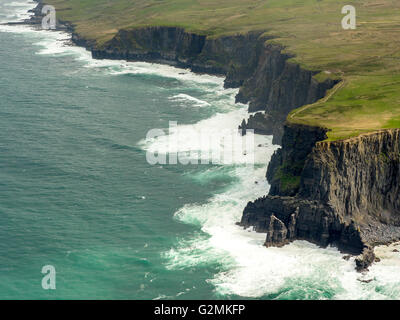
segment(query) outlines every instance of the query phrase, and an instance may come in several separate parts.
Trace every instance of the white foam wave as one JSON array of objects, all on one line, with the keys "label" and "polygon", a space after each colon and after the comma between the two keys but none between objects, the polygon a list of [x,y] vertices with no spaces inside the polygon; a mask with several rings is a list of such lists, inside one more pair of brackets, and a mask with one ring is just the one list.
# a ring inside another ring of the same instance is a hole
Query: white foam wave
[{"label": "white foam wave", "polygon": [[6,14],[6,15],[5,19],[1,21],[4,22],[17,22],[22,21],[31,17],[33,13],[28,11],[36,7],[37,3],[36,3],[32,1],[14,1],[12,2],[6,3],[2,3],[1,5],[2,9]]},{"label": "white foam wave", "polygon": [[121,60],[107,60],[112,61],[123,68],[119,70],[113,70],[111,73],[115,75],[138,74],[144,74],[155,75],[172,78],[183,81],[189,81],[206,84],[207,83],[222,85],[225,78],[216,76],[208,75],[199,75],[190,71],[191,70],[178,68],[172,66],[166,65],[155,64],[143,62],[128,62]]},{"label": "white foam wave", "polygon": [[189,105],[197,107],[207,107],[212,106],[207,101],[201,100],[186,94],[177,94],[179,95],[175,95],[169,98],[171,101],[182,102],[186,102],[185,106],[186,105],[188,105],[187,102],[189,102]]},{"label": "white foam wave", "polygon": [[[101,70],[106,74],[115,76],[128,75],[153,75],[168,78],[172,78],[184,82],[188,82],[200,85],[204,91],[210,90],[209,86],[212,85],[211,93],[217,96],[222,96],[228,93],[232,93],[233,90],[224,91],[223,86],[224,78],[222,77],[207,75],[199,75],[190,71],[166,65],[155,64],[144,62],[128,62],[124,60],[111,60],[107,59],[97,60],[92,58],[91,53],[84,48],[72,45],[70,34],[60,31],[38,30],[29,26],[19,25],[14,26],[0,25],[0,32],[7,32],[24,34],[33,39],[33,44],[40,47],[36,54],[57,56],[72,55],[87,68],[93,68]],[[196,100],[197,106],[206,106],[206,101]],[[194,101],[195,97],[185,96],[186,99]],[[183,99],[184,95],[180,95],[177,99]]]},{"label": "white foam wave", "polygon": [[[167,268],[182,268],[205,264],[208,258],[212,265],[218,260],[225,268],[208,281],[217,287],[217,294],[224,295],[231,294],[253,298],[268,296],[279,299],[398,299],[400,284],[400,256],[390,252],[391,257],[380,254],[379,247],[376,253],[382,258],[382,262],[372,266],[369,273],[362,275],[355,271],[354,257],[345,262],[342,254],[335,248],[323,249],[305,241],[297,241],[282,248],[265,248],[263,244],[265,240],[265,234],[260,234],[235,226],[235,222],[239,221],[246,201],[266,193],[268,186],[262,183],[255,187],[253,177],[247,177],[245,172],[237,172],[242,181],[223,194],[214,196],[208,203],[199,205],[186,205],[175,214],[176,218],[183,222],[198,225],[210,238],[206,240],[202,238],[183,241],[165,256],[169,259]],[[261,168],[258,177],[262,182],[266,168]]]},{"label": "white foam wave", "polygon": [[24,7],[24,8],[28,6],[29,7],[33,5],[34,6],[38,4],[32,1],[25,1],[21,2],[17,1],[12,1],[14,2],[11,2],[3,4],[4,6],[19,7]]},{"label": "white foam wave", "polygon": [[[264,181],[265,167],[259,169],[256,175],[259,181],[259,185],[254,185],[254,176],[247,176],[245,167],[235,171],[241,181],[225,192],[212,198],[205,204],[187,205],[176,212],[175,217],[181,221],[199,226],[201,230],[210,236],[209,240],[200,239],[197,246],[184,246],[188,240],[183,241],[167,255],[169,268],[184,268],[185,263],[192,268],[195,262],[205,264],[205,257],[209,257],[210,263],[214,263],[218,257],[222,257],[220,263],[226,266],[224,270],[208,281],[216,286],[219,295],[231,294],[253,298],[268,296],[278,299],[400,299],[400,253],[394,252],[392,247],[377,247],[376,252],[382,261],[372,266],[369,272],[364,275],[356,272],[354,258],[345,261],[342,254],[335,248],[322,249],[305,241],[297,241],[282,248],[265,248],[263,244],[265,240],[265,234],[260,234],[235,226],[235,222],[239,221],[246,202],[267,193],[268,186]],[[196,243],[195,237],[188,243]],[[194,257],[203,257],[198,261]]]},{"label": "white foam wave", "polygon": [[[259,135],[254,135],[254,146],[251,137],[247,136],[242,137],[237,128],[243,119],[248,118],[247,107],[243,106],[235,106],[236,110],[225,113],[218,113],[210,118],[200,121],[192,125],[179,125],[171,129],[164,129],[165,135],[161,135],[157,137],[140,141],[139,144],[144,150],[154,154],[179,154],[180,159],[184,159],[187,161],[199,159],[208,163],[212,163],[217,164],[221,163],[230,164],[265,164],[265,160],[266,154],[273,152],[274,148],[271,142],[271,137]],[[229,105],[228,100],[225,105]],[[222,133],[227,132],[226,136]]]}]

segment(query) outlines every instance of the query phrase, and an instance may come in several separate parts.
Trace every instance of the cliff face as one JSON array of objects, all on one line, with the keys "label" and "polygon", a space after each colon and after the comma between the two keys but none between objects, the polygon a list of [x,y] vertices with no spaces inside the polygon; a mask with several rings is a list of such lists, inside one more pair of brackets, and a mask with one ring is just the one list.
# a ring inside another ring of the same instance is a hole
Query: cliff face
[{"label": "cliff face", "polygon": [[[325,246],[331,244],[338,246],[342,251],[360,255],[356,261],[358,269],[363,269],[373,262],[373,246],[400,240],[400,129],[387,130],[363,135],[348,140],[331,142],[317,142],[324,139],[325,130],[306,126],[286,125],[282,148],[275,153],[268,169],[267,176],[272,186],[270,195],[249,203],[245,209],[240,224],[245,227],[254,226],[256,231],[267,232],[266,246],[281,245],[297,239],[304,239]],[[299,179],[293,188],[281,189],[286,177],[281,171],[300,175]]]},{"label": "cliff face", "polygon": [[373,245],[390,242],[398,239],[400,234],[400,129],[394,129],[362,135],[356,138],[341,141],[318,143],[306,161],[303,171],[299,196],[329,204],[334,208],[336,213],[347,221],[352,221],[359,226],[362,239],[367,243]]},{"label": "cliff face", "polygon": [[313,78],[314,73],[303,69],[287,60],[291,57],[282,53],[282,47],[265,43],[267,38],[261,36],[262,32],[251,32],[244,35],[238,35],[213,38],[186,32],[182,29],[173,27],[148,27],[131,30],[122,30],[110,41],[101,48],[91,48],[94,58],[124,59],[132,61],[145,61],[171,64],[179,67],[190,68],[192,71],[226,76],[225,87],[241,87],[236,99],[240,103],[249,103],[249,112],[264,111],[267,115],[260,113],[252,116],[248,122],[242,123],[241,129],[253,129],[258,133],[274,135],[274,143],[280,143],[283,132],[283,124],[290,111],[305,104],[312,103],[323,97],[328,89],[332,88],[337,82],[330,80],[320,83]]},{"label": "cliff face", "polygon": [[290,126],[286,125],[282,141],[283,148],[277,150],[272,157],[267,170],[267,179],[271,185],[270,191],[270,195],[293,196],[297,194],[299,190],[301,174],[307,157],[310,153],[317,142],[326,139],[326,130],[317,127],[301,126],[300,125]]},{"label": "cliff face", "polygon": [[288,61],[290,57],[281,53],[281,47],[278,51],[276,47],[266,45],[260,57],[259,63],[253,75],[245,82],[238,95],[237,100],[244,103],[249,102],[249,112],[265,111],[265,113],[258,113],[250,118],[244,128],[254,129],[258,133],[274,134],[274,138],[273,142],[280,145],[283,134],[283,125],[290,111],[304,105],[313,103],[325,96],[327,90],[333,87],[338,81],[328,80],[324,82],[317,82],[313,77],[314,73],[310,71],[302,69],[299,66]]}]

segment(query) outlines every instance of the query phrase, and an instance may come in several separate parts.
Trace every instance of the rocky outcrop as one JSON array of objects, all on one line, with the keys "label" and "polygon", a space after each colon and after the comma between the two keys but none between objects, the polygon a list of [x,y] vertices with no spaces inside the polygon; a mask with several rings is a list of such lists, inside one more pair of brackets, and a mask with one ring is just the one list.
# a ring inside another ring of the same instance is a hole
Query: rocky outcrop
[{"label": "rocky outcrop", "polygon": [[42,11],[44,4],[42,0],[33,0],[39,4],[36,7],[29,11],[30,13],[31,11],[32,15],[30,18],[30,19],[25,20],[24,23],[30,24],[33,25],[40,25],[42,24],[42,20],[44,16],[44,14],[42,14]]},{"label": "rocky outcrop", "polygon": [[[311,127],[295,125],[286,125],[282,148],[276,152],[269,166],[267,175],[272,187],[269,195],[248,204],[244,211],[240,224],[245,227],[253,226],[256,231],[267,232],[266,246],[279,245],[298,239],[304,239],[318,244],[322,246],[335,245],[342,251],[357,255],[356,264],[358,270],[366,269],[374,260],[373,246],[389,243],[400,239],[400,129],[384,130],[341,141],[317,141],[324,139],[325,130]],[[282,188],[288,173],[296,176],[299,181],[288,188]]]},{"label": "rocky outcrop", "polygon": [[[42,0],[32,0],[32,1],[37,3],[36,7],[28,11],[28,12],[32,14],[29,18],[19,22],[14,22],[6,23],[9,25],[29,25],[40,30],[42,27],[42,21],[46,14],[43,14],[42,11],[43,7],[47,4]],[[59,31],[63,31],[71,33],[74,35],[73,30],[73,26],[67,22],[62,21],[58,19],[57,18],[56,25],[56,30]]]},{"label": "rocky outcrop", "polygon": [[258,112],[250,115],[247,121],[243,120],[239,128],[245,134],[248,129],[253,130],[255,134],[269,135],[273,134],[273,144],[281,144],[283,133],[284,131],[282,123],[285,121],[281,119],[276,121],[272,115],[262,112]]},{"label": "rocky outcrop", "polygon": [[[368,267],[376,260],[377,260],[376,256],[375,256],[373,248],[368,246],[363,249],[363,250],[361,254],[355,259],[356,266],[356,270],[360,272],[366,270],[368,270]],[[379,262],[379,257],[378,260]]]},{"label": "rocky outcrop", "polygon": [[[347,224],[342,220],[335,217],[334,209],[327,204],[324,204],[317,201],[312,201],[298,197],[265,196],[253,202],[250,202],[245,209],[240,224],[247,228],[251,226],[258,232],[267,233],[266,246],[280,246],[295,240],[306,240],[324,247],[330,244],[338,246],[342,251],[354,254],[360,254],[364,247],[362,241],[355,225],[351,223]],[[276,222],[271,226],[271,220],[280,220],[280,225]],[[275,230],[274,226],[278,226]]]},{"label": "rocky outcrop", "polygon": [[343,215],[349,212],[360,221],[365,219],[365,212],[369,213],[384,223],[400,224],[400,172],[399,168],[400,146],[400,130],[394,129],[373,133],[365,134],[358,137],[342,141],[317,143],[305,164],[302,176],[302,186],[300,196],[315,200],[329,202],[335,207],[338,214]]},{"label": "rocky outcrop", "polygon": [[270,191],[270,195],[294,196],[298,193],[300,185],[300,179],[307,156],[310,154],[317,142],[327,138],[326,134],[327,130],[322,128],[299,125],[286,125],[282,141],[282,145],[283,147],[277,150],[272,157],[267,170],[267,179],[271,185]]},{"label": "rocky outcrop", "polygon": [[[249,112],[265,111],[262,113],[258,113],[249,119],[245,126],[241,126],[242,129],[253,129],[257,132],[274,135],[273,142],[280,145],[283,134],[283,126],[289,113],[294,109],[304,105],[313,103],[325,96],[327,90],[333,87],[338,81],[328,79],[322,83],[314,79],[315,72],[302,69],[299,65],[289,62],[290,56],[281,53],[282,48],[273,46],[266,45],[260,57],[259,63],[254,73],[244,84],[238,94],[237,101],[245,103],[249,103]],[[264,117],[265,121],[261,118]]]}]

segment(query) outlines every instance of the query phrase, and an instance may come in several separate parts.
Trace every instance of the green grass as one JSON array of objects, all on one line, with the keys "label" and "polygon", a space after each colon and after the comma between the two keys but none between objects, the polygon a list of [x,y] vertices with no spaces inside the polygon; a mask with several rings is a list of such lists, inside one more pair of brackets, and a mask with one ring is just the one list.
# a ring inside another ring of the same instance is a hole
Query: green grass
[{"label": "green grass", "polygon": [[279,166],[275,172],[273,179],[274,183],[279,183],[279,189],[287,194],[296,194],[300,186],[301,178],[301,174],[303,170],[304,166],[304,160],[299,162],[290,163],[286,162],[284,165]]},{"label": "green grass", "polygon": [[278,172],[276,178],[278,182],[279,180],[280,186],[281,193],[282,192],[293,192],[293,194],[296,194],[299,187],[300,187],[301,177],[299,176],[295,176],[289,173]]},{"label": "green grass", "polygon": [[400,74],[375,74],[373,75],[366,75],[350,76],[346,77],[346,81],[341,88],[326,101],[322,101],[292,111],[288,118],[289,122],[323,126],[332,130],[328,134],[328,140],[335,140],[355,136],[361,133],[379,130],[389,128],[400,128]]},{"label": "green grass", "polygon": [[[333,90],[329,98],[310,106],[306,106],[292,112],[288,118],[289,122],[317,125],[329,128],[329,140],[345,139],[362,133],[387,128],[400,128],[400,0],[366,0],[360,1],[338,0],[52,0],[51,2],[57,9],[58,17],[73,23],[80,34],[87,38],[96,40],[99,46],[113,37],[119,29],[155,25],[182,27],[189,31],[216,37],[230,34],[243,33],[253,30],[263,30],[266,34],[274,36],[273,42],[281,44],[295,57],[290,60],[308,69],[321,71],[314,79],[321,81],[327,78],[344,79],[344,84]],[[351,4],[357,8],[357,30],[343,30],[341,26],[341,7]]]}]

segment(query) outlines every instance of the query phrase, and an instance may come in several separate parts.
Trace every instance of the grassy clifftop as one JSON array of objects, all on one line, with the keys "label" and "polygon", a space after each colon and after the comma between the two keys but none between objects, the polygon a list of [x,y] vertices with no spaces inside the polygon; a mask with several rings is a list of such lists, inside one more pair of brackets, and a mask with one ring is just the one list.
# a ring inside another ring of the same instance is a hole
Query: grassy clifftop
[{"label": "grassy clifftop", "polygon": [[[331,129],[328,135],[331,141],[385,128],[400,128],[400,0],[365,0],[361,1],[335,0],[131,0],[52,0],[51,4],[56,7],[58,18],[72,22],[76,27],[76,31],[87,38],[96,40],[99,45],[112,38],[119,29],[155,25],[184,27],[186,30],[215,37],[222,35],[246,32],[252,30],[265,30],[266,34],[273,35],[274,41],[285,46],[287,51],[295,55],[292,60],[310,70],[323,70],[315,79],[323,79],[327,77],[344,79],[341,83],[331,91],[327,97],[312,105],[305,106],[293,111],[288,118],[289,122],[317,125]],[[357,11],[357,30],[343,30],[341,24],[343,16],[341,10],[344,5],[353,5]]]}]

